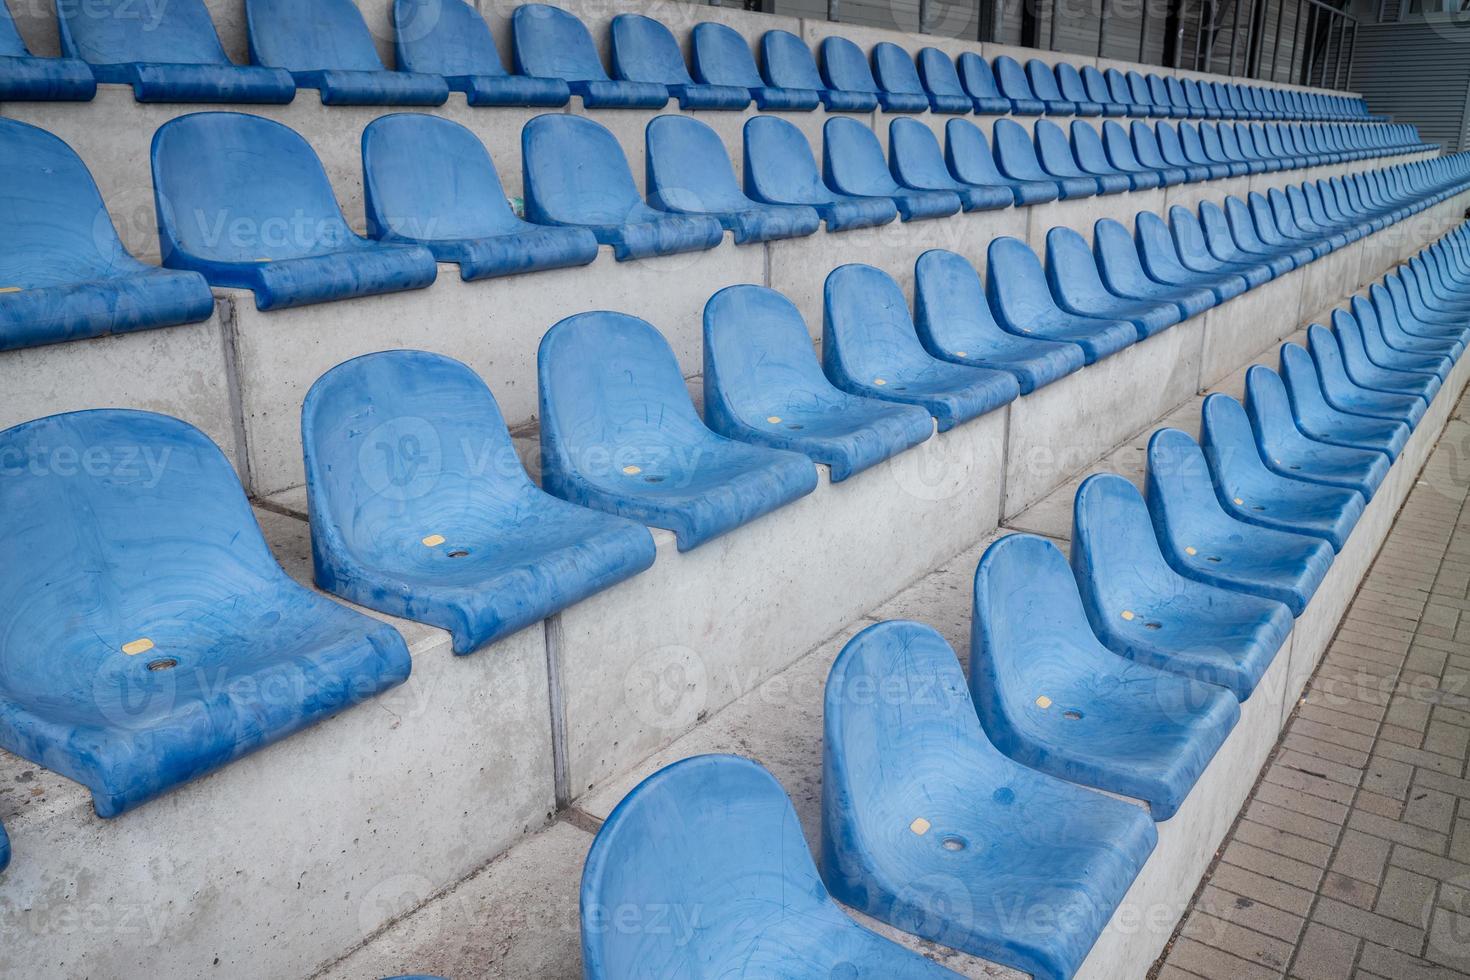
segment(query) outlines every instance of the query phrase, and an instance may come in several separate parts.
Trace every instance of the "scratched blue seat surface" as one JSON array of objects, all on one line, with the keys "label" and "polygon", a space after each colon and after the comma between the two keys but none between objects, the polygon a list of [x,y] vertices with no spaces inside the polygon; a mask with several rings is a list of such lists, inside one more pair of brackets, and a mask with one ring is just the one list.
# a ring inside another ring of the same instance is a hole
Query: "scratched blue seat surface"
[{"label": "scratched blue seat surface", "polygon": [[715,218],[726,230],[733,231],[737,245],[811,235],[821,228],[821,217],[814,208],[802,205],[773,205],[754,202],[741,190],[720,135],[699,120],[674,114],[657,115],[646,128],[646,165],[649,202],[657,209],[673,213],[703,215]]},{"label": "scratched blue seat surface", "polygon": [[508,74],[485,21],[473,5],[463,0],[394,0],[393,13],[395,52],[398,66],[405,71],[444,77],[451,91],[464,92],[470,106],[528,106],[557,107],[567,105],[571,95],[569,84],[562,78],[541,78]]},{"label": "scratched blue seat surface", "polygon": [[[1259,239],[1236,234],[1234,224],[1221,206],[1212,201],[1201,202],[1198,214],[1208,253],[1223,262],[1246,266],[1263,265],[1273,278],[1283,275],[1294,268],[1294,263],[1290,256],[1269,251]],[[1238,206],[1242,203],[1237,199],[1233,199]]]},{"label": "scratched blue seat surface", "polygon": [[830,468],[831,478],[836,483],[929,439],[935,427],[929,412],[920,406],[898,404],[850,394],[834,386],[823,373],[806,324],[793,303],[778,292],[754,285],[737,285],[719,291],[704,309],[704,400],[706,421],[715,432],[739,441],[802,453]]},{"label": "scratched blue seat surface", "polygon": [[[856,924],[831,898],[810,855],[795,808],[778,782],[758,763],[732,756],[700,756],[676,762],[644,780],[613,810],[592,844],[583,872],[580,897],[582,955],[586,980],[659,980],[670,977],[780,976],[869,980],[952,980],[958,975]],[[617,909],[670,909],[668,928],[631,930],[617,926]]]},{"label": "scratched blue seat surface", "polygon": [[1360,385],[1347,372],[1338,338],[1333,332],[1318,323],[1308,327],[1308,343],[1312,359],[1315,364],[1325,399],[1331,407],[1343,412],[1401,422],[1413,430],[1427,409],[1424,400],[1416,395],[1378,390]]},{"label": "scratched blue seat surface", "polygon": [[823,365],[827,375],[837,387],[854,394],[927,408],[941,432],[1000,407],[1019,397],[1019,384],[1009,373],[936,359],[926,351],[918,339],[906,299],[898,284],[886,273],[867,265],[844,265],[830,273],[824,287]]},{"label": "scratched blue seat surface", "polygon": [[[1045,171],[1061,180],[1078,181],[1091,180],[1094,185],[1094,192],[1103,195],[1127,192],[1132,188],[1132,180],[1103,161],[1101,173],[1093,172],[1079,163],[1072,144],[1065,131],[1049,120],[1042,119],[1036,122],[1034,133],[1036,156]],[[1080,125],[1090,128],[1085,122]]]},{"label": "scratched blue seat surface", "polygon": [[677,41],[668,27],[650,17],[634,14],[618,14],[613,20],[610,28],[612,59],[615,73],[623,80],[664,85],[685,110],[742,110],[750,104],[752,96],[748,88],[737,86],[720,86],[695,83]]},{"label": "scratched blue seat surface", "polygon": [[1157,543],[1169,565],[1180,575],[1195,581],[1268,598],[1286,605],[1296,617],[1301,615],[1327,574],[1335,556],[1330,544],[1318,538],[1255,525],[1239,520],[1226,511],[1216,496],[1207,459],[1197,442],[1179,429],[1160,429],[1148,441],[1145,495]]},{"label": "scratched blue seat surface", "polygon": [[450,630],[456,654],[469,654],[652,566],[655,554],[652,536],[643,525],[568,503],[538,489],[523,470],[491,391],[467,366],[446,357],[418,351],[389,351],[352,359],[328,372],[308,392],[301,415],[316,585],[362,606]]},{"label": "scratched blue seat surface", "polygon": [[[1126,129],[1116,121],[1109,120],[1104,123],[1102,139],[1107,161],[1117,169],[1131,175],[1154,174],[1157,179],[1156,186],[1173,186],[1187,181],[1187,175],[1184,170],[1168,166],[1162,159],[1156,156],[1150,158],[1151,162],[1144,161]],[[1147,127],[1135,121],[1134,126],[1138,126],[1146,133]]]},{"label": "scratched blue seat surface", "polygon": [[945,217],[958,213],[964,204],[955,190],[925,190],[903,187],[894,178],[877,137],[870,127],[850,117],[835,117],[824,124],[823,171],[824,183],[834,191],[853,197],[893,200],[903,221]]},{"label": "scratched blue seat surface", "polygon": [[585,25],[574,14],[546,4],[529,3],[517,6],[511,18],[515,68],[518,74],[547,78],[558,78],[567,82],[572,93],[580,97],[585,108],[662,108],[669,102],[670,92],[666,85],[657,83],[614,80],[607,73],[597,47]]},{"label": "scratched blue seat surface", "polygon": [[769,85],[761,75],[750,47],[745,38],[729,26],[711,22],[700,22],[691,31],[692,63],[693,77],[703,85],[745,88],[753,98],[760,111],[812,111],[821,103],[817,91],[780,88]]},{"label": "scratched blue seat surface", "polygon": [[[1047,980],[1073,977],[1156,844],[1158,832],[1142,809],[1018,765],[992,745],[981,726],[955,653],[936,631],[919,623],[890,621],[867,628],[847,644],[832,667],[825,691],[822,789],[822,871],[834,897],[896,928]],[[882,690],[884,697],[865,697],[863,690]],[[1022,907],[1034,915],[1011,914]]]},{"label": "scratched blue seat surface", "polygon": [[1203,288],[1212,291],[1219,302],[1224,302],[1247,291],[1251,286],[1243,275],[1224,270],[1196,271],[1186,266],[1181,259],[1177,240],[1169,227],[1160,216],[1149,210],[1135,215],[1135,237],[1138,253],[1144,269],[1150,277],[1167,285],[1186,288]]},{"label": "scratched blue seat surface", "polygon": [[1470,326],[1457,330],[1453,328],[1438,331],[1421,323],[1411,314],[1402,313],[1393,298],[1391,292],[1384,283],[1376,283],[1369,289],[1374,309],[1386,340],[1397,349],[1416,352],[1436,353],[1457,361],[1463,354],[1470,339]]},{"label": "scratched blue seat surface", "polygon": [[1100,642],[1122,657],[1230,690],[1240,702],[1248,700],[1293,629],[1293,612],[1275,599],[1233,591],[1180,575],[1166,561],[1143,496],[1131,482],[1114,474],[1096,474],[1083,482],[1074,499],[1071,563],[1089,621]]},{"label": "scratched blue seat surface", "polygon": [[1419,397],[1427,407],[1442,386],[1436,374],[1381,366],[1372,360],[1365,346],[1362,328],[1356,319],[1346,311],[1339,309],[1332,314],[1332,328],[1337,339],[1343,363],[1349,377],[1358,385],[1380,391]]},{"label": "scratched blue seat surface", "polygon": [[0,0],[0,101],[91,101],[95,96],[97,83],[90,66],[75,58],[42,58],[33,56],[17,30],[5,0]]},{"label": "scratched blue seat surface", "polygon": [[1165,284],[1151,277],[1144,267],[1135,239],[1122,224],[1112,219],[1102,219],[1095,224],[1093,253],[1102,281],[1110,292],[1136,300],[1174,303],[1186,317],[1196,316],[1218,304],[1216,294],[1207,287],[1183,284]]},{"label": "scratched blue seat surface", "polygon": [[0,119],[0,238],[7,244],[0,251],[0,351],[207,320],[215,306],[206,281],[197,274],[168,271],[136,261],[121,242],[88,169],[67,144],[48,132],[13,120]]},{"label": "scratched blue seat surface", "polygon": [[1231,731],[1241,713],[1237,699],[1226,690],[1115,655],[1093,635],[1069,562],[1050,541],[1030,535],[1008,535],[987,548],[974,579],[974,617],[971,636],[970,689],[984,730],[998,749],[1017,762],[1053,776],[1147,802],[1156,822],[1172,818]]},{"label": "scratched blue seat surface", "polygon": [[800,100],[799,108],[805,108],[808,100],[812,109],[819,103],[831,111],[870,111],[876,103],[864,98],[830,90],[819,69],[814,54],[803,40],[790,32],[782,30],[771,30],[762,35],[760,47],[765,80],[772,86],[789,94],[791,100]]},{"label": "scratched blue seat surface", "polygon": [[1008,372],[1016,378],[1021,394],[1027,394],[1083,367],[1087,354],[1076,344],[1020,336],[1003,330],[992,315],[978,271],[962,256],[946,250],[931,250],[920,256],[915,266],[915,327],[920,340],[930,355],[947,361]]},{"label": "scratched blue seat surface", "polygon": [[1355,490],[1370,501],[1387,474],[1392,461],[1381,451],[1338,446],[1316,441],[1302,431],[1295,419],[1288,393],[1281,376],[1264,365],[1252,365],[1246,376],[1246,408],[1261,456],[1268,468],[1280,475],[1307,482]]},{"label": "scratched blue seat surface", "polygon": [[968,184],[955,178],[946,164],[944,153],[932,129],[915,119],[899,117],[889,125],[889,167],[894,178],[901,187],[923,191],[944,191],[957,194],[966,212],[1009,207],[1015,200],[1012,187],[998,184]]},{"label": "scratched blue seat surface", "polygon": [[447,101],[449,89],[444,77],[386,70],[361,12],[351,0],[321,0],[307,5],[294,0],[246,0],[246,15],[252,64],[289,71],[298,88],[318,89],[324,105],[400,105],[439,106]]},{"label": "scratched blue seat surface", "polygon": [[885,41],[874,46],[872,53],[872,68],[880,89],[880,102],[887,111],[915,112],[930,109],[937,113],[966,114],[972,111],[972,101],[962,94],[942,94],[926,89],[912,56],[898,45]]},{"label": "scratched blue seat surface", "polygon": [[770,204],[810,206],[824,219],[828,232],[888,224],[899,217],[898,207],[891,197],[858,197],[837,192],[824,183],[807,139],[797,127],[782,119],[768,115],[755,115],[744,126],[744,185],[747,196],[756,201]]},{"label": "scratched blue seat surface", "polygon": [[998,168],[988,141],[978,126],[966,119],[951,119],[946,124],[945,160],[951,172],[958,181],[975,186],[997,186],[1010,191],[1016,206],[1024,206],[1056,200],[1060,193],[1060,186],[1051,179],[1019,179],[1003,174]]},{"label": "scratched blue seat surface", "polygon": [[1285,386],[1297,426],[1305,435],[1318,442],[1359,449],[1376,450],[1395,460],[1406,444],[1411,431],[1405,422],[1381,418],[1374,418],[1337,409],[1328,402],[1312,356],[1301,346],[1290,342],[1282,346],[1280,353],[1280,374]]},{"label": "scratched blue seat surface", "polygon": [[1129,299],[1112,292],[1103,282],[1091,248],[1080,234],[1069,228],[1055,227],[1048,232],[1046,240],[1046,275],[1054,300],[1063,310],[1085,316],[1130,322],[1137,328],[1139,340],[1144,339],[1182,321],[1186,315],[1179,305],[1162,297],[1158,299]]},{"label": "scratched blue seat surface", "polygon": [[979,55],[973,52],[965,52],[958,58],[957,67],[965,90],[975,102],[977,113],[996,115],[1011,113],[1018,115],[1038,115],[1044,110],[1041,104],[1033,99],[1012,98],[1001,92],[991,66]]},{"label": "scratched blue seat surface", "polygon": [[182,0],[161,5],[145,16],[126,0],[102,0],[89,5],[61,4],[58,8],[58,32],[63,55],[89,63],[98,82],[131,85],[139,102],[289,103],[295,97],[296,85],[290,74],[282,69],[234,65],[225,53],[203,0]]},{"label": "scratched blue seat surface", "polygon": [[592,312],[563,319],[544,336],[538,354],[544,487],[561,498],[676,532],[680,551],[688,550],[812,492],[818,483],[815,466],[805,455],[732,441],[708,429],[695,410],[676,359],[666,340],[647,322],[615,312]]},{"label": "scratched blue seat surface", "polygon": [[1366,505],[1363,496],[1355,490],[1326,486],[1282,476],[1268,467],[1260,454],[1246,410],[1237,400],[1218,392],[1207,397],[1202,410],[1202,442],[1219,502],[1231,515],[1248,523],[1323,538],[1340,553]]},{"label": "scratched blue seat surface", "polygon": [[483,144],[470,130],[446,118],[417,114],[393,114],[377,119],[366,127],[362,140],[365,204],[369,233],[380,241],[420,245],[429,249],[438,261],[458,263],[465,281],[587,264],[597,257],[598,241],[586,228],[551,227],[524,222],[512,212],[493,162]]},{"label": "scratched blue seat surface", "polygon": [[1089,365],[1135,343],[1139,338],[1137,329],[1132,322],[1097,318],[1067,312],[1058,305],[1050,290],[1041,262],[1025,243],[1009,236],[992,240],[988,248],[987,293],[992,314],[1005,330],[1024,337],[1073,343],[1083,350]]},{"label": "scratched blue seat surface", "polygon": [[994,143],[994,160],[1001,173],[1015,180],[1048,183],[1054,187],[1058,196],[1064,200],[1094,196],[1100,191],[1097,178],[1077,172],[1072,176],[1059,176],[1043,165],[1038,155],[1037,145],[1033,143],[1031,134],[1024,128],[1010,119],[999,119],[994,125],[992,132]]},{"label": "scratched blue seat surface", "polygon": [[[857,112],[871,112],[880,105],[880,88],[873,74],[867,57],[855,43],[845,37],[831,36],[824,39],[819,46],[822,77],[828,92],[826,104],[829,111]],[[927,100],[917,99],[904,100],[900,95],[898,104],[883,104],[886,111],[921,111],[927,107]],[[912,109],[901,108],[906,104],[915,105]]]},{"label": "scratched blue seat surface", "polygon": [[1187,270],[1213,276],[1238,276],[1246,281],[1250,288],[1256,288],[1270,281],[1275,275],[1273,268],[1265,262],[1240,256],[1228,259],[1218,258],[1210,248],[1203,224],[1195,211],[1176,204],[1169,211],[1169,229],[1172,234],[1180,264]]},{"label": "scratched blue seat surface", "polygon": [[1404,372],[1436,376],[1442,384],[1447,381],[1456,360],[1446,352],[1407,344],[1401,340],[1397,343],[1391,343],[1387,332],[1379,319],[1375,306],[1367,299],[1360,295],[1352,298],[1350,305],[1352,318],[1357,322],[1369,358],[1379,366]]},{"label": "scratched blue seat surface", "polygon": [[538,224],[580,227],[590,230],[600,243],[612,246],[619,261],[714,248],[721,243],[725,231],[715,218],[701,214],[677,215],[649,207],[640,195],[619,142],[608,129],[587,117],[560,113],[537,116],[523,127],[521,136],[526,216]]},{"label": "scratched blue seat surface", "polygon": [[[0,492],[1,611],[8,628],[0,642],[0,747],[89,787],[98,816],[112,818],[407,680],[411,668],[407,646],[395,630],[296,585],[275,562],[231,465],[206,435],[176,419],[144,412],[105,410],[48,417],[0,433],[7,470]],[[86,469],[60,463],[68,456],[90,460]]]},{"label": "scratched blue seat surface", "polygon": [[355,234],[348,226],[321,163],[304,139],[284,125],[249,114],[210,112],[182,116],[163,125],[154,135],[151,157],[164,265],[199,272],[215,285],[252,289],[259,309],[268,310],[425,287],[436,279],[437,267],[433,254],[421,246],[378,243]]},{"label": "scratched blue seat surface", "polygon": [[1163,172],[1141,167],[1132,157],[1131,150],[1125,160],[1125,166],[1118,166],[1110,158],[1099,131],[1085,120],[1075,120],[1070,127],[1072,152],[1075,160],[1082,171],[1112,184],[1120,184],[1124,189],[1145,190],[1162,186],[1164,179]]}]

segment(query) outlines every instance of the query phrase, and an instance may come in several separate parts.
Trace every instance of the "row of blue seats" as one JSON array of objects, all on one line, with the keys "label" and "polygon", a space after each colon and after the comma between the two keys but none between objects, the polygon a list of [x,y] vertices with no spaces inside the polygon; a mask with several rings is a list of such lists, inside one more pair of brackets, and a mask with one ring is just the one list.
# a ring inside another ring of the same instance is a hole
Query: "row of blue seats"
[{"label": "row of blue seats", "polygon": [[854,42],[834,35],[821,42],[821,67],[804,41],[787,31],[767,31],[760,44],[764,75],[744,38],[730,27],[707,22],[692,31],[693,72],[668,27],[644,15],[620,14],[611,21],[612,76],[608,73],[587,26],[567,11],[541,4],[524,4],[512,15],[515,75],[507,72],[481,14],[464,0],[395,0],[393,15],[397,72],[385,68],[358,8],[349,0],[246,0],[251,66],[237,66],[226,57],[203,0],[172,0],[144,18],[130,0],[91,0],[85,5],[57,4],[63,59],[32,58],[0,0],[0,99],[90,100],[97,82],[131,84],[139,101],[259,103],[290,103],[298,88],[317,89],[328,105],[442,105],[451,91],[464,92],[471,105],[562,106],[575,94],[592,108],[661,108],[675,97],[684,109],[743,110],[754,101],[761,109],[860,112],[996,113],[1232,119],[1373,120],[1360,99],[1220,82],[1207,82],[1060,64],[1055,69],[1034,58],[1024,69],[1007,55],[988,65],[977,53],[962,54],[958,65],[939,48],[923,48],[917,59],[890,41],[877,44],[868,58]]},{"label": "row of blue seats", "polygon": [[[1308,350],[1289,342],[1281,348],[1280,373],[1258,365],[1248,373],[1245,404],[1218,393],[1204,402],[1201,443],[1175,428],[1157,431],[1148,443],[1145,492],[1111,473],[1088,478],[1075,497],[1070,559],[1044,538],[1019,533],[988,548],[976,570],[968,684],[952,649],[934,629],[914,622],[887,622],[866,629],[847,644],[831,668],[824,703],[821,870],[809,859],[797,814],[776,780],[754,762],[730,756],[701,756],[666,767],[633,790],[602,827],[586,863],[581,895],[585,976],[599,980],[638,975],[711,975],[733,965],[791,978],[857,974],[936,979],[956,975],[854,924],[833,898],[901,931],[1044,978],[1073,977],[1158,842],[1154,821],[1171,819],[1227,738],[1357,520],[1470,337],[1470,234],[1463,228],[1416,259],[1424,293],[1391,276],[1334,318],[1334,328],[1311,327]],[[700,907],[702,919],[679,943],[606,929],[606,909]],[[1359,323],[1382,298],[1416,297],[1392,330]],[[1341,354],[1382,328],[1382,364],[1344,362]],[[1145,801],[1148,812],[1082,787]]]},{"label": "row of blue seats", "polygon": [[[302,424],[316,577],[323,589],[383,611],[445,627],[462,655],[649,567],[655,555],[646,524],[674,529],[687,549],[813,490],[821,460],[840,478],[929,438],[936,417],[944,428],[1015,398],[1024,374],[988,357],[997,348],[1064,372],[1157,328],[1152,315],[1183,316],[1182,302],[1232,294],[1280,260],[1310,262],[1317,233],[1223,259],[1167,288],[1157,279],[1148,321],[1071,315],[1048,290],[1035,256],[1019,242],[994,242],[987,303],[974,270],[953,254],[929,252],[919,260],[921,336],[894,281],[869,267],[844,266],[829,277],[822,365],[791,303],[763,287],[734,286],[714,296],[706,312],[706,419],[696,413],[671,349],[648,323],[614,313],[581,314],[560,323],[545,336],[539,360],[545,491],[522,470],[489,389],[462,364],[417,351],[366,355],[329,372],[307,395]],[[399,633],[291,582],[271,556],[232,468],[208,438],[180,421],[139,411],[90,411],[41,419],[0,433],[4,535],[0,535],[0,612],[28,645],[62,653],[45,660],[0,654],[0,746],[90,787],[98,814],[111,818],[407,679],[412,664]],[[1392,455],[1418,419],[1466,339],[1463,287],[1470,243],[1462,232],[1427,251],[1311,338],[1311,365],[1284,351],[1283,370],[1294,419],[1309,436]],[[1282,401],[1256,403],[1254,426],[1282,474],[1226,446],[1244,432],[1217,400],[1206,406],[1206,447],[1222,506],[1237,520],[1316,536],[1339,548],[1380,474],[1277,445]],[[1305,474],[1340,483],[1338,511],[1285,495],[1278,485]],[[1277,597],[1298,612],[1314,587],[1300,575],[1278,583]],[[219,668],[244,681],[222,700],[210,679]],[[1002,332],[985,311],[1031,306]],[[1178,802],[1163,792],[1151,798],[1159,815]],[[925,348],[939,337],[976,349]],[[1234,566],[1201,565],[1209,574],[1228,577]],[[1241,694],[1251,682],[1248,671],[1230,683]],[[1370,224],[1421,206],[1407,204]],[[187,541],[165,530],[187,525]]]},{"label": "row of blue seats", "polygon": [[[252,289],[259,309],[269,310],[425,287],[436,281],[438,262],[458,263],[465,280],[588,264],[604,243],[622,260],[715,247],[729,229],[741,244],[840,230],[956,213],[1398,154],[1424,149],[1410,128],[1290,124],[1133,124],[1131,134],[1110,120],[1101,135],[1088,122],[1073,123],[1071,138],[1049,121],[1038,121],[1034,137],[1009,119],[995,122],[994,145],[968,120],[950,120],[943,151],[930,128],[909,119],[891,124],[888,157],[871,129],[845,117],[827,121],[821,170],[802,132],[777,116],[757,116],[745,125],[743,189],[718,134],[694,118],[659,115],[646,127],[648,201],[640,195],[620,145],[608,130],[586,117],[550,113],[528,122],[521,135],[527,222],[512,212],[489,152],[469,130],[449,120],[414,114],[388,115],[369,125],[363,135],[364,189],[370,239],[351,231],[319,159],[304,138],[279,123],[238,113],[197,113],[169,121],[154,134],[152,164],[164,270],[136,262],[119,240],[87,167],[63,141],[28,124],[0,119],[0,200],[13,247],[0,257],[0,351],[203,320],[214,309],[209,285]],[[1343,197],[1370,195],[1354,186],[1377,178],[1361,175],[1334,185]]]}]

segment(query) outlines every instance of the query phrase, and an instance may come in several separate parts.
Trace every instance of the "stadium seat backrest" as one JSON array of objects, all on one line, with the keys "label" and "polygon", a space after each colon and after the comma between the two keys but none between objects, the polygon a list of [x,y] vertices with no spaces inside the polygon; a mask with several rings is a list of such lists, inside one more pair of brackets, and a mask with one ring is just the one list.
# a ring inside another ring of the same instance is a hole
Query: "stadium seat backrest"
[{"label": "stadium seat backrest", "polygon": [[309,4],[294,0],[246,0],[246,11],[253,62],[300,73],[327,68],[354,71],[380,72],[386,70],[363,16],[352,0],[316,0]]}]

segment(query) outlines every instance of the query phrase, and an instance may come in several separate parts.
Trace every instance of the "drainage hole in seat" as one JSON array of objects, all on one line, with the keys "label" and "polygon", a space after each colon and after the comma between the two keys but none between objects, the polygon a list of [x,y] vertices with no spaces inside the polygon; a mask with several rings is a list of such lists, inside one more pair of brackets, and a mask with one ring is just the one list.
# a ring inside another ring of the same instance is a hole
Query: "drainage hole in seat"
[{"label": "drainage hole in seat", "polygon": [[658,484],[664,482],[665,477],[659,476],[645,476],[645,482],[651,484]]},{"label": "drainage hole in seat", "polygon": [[177,667],[179,662],[175,659],[171,658],[163,658],[147,663],[147,669],[151,672],[162,672],[171,670]]},{"label": "drainage hole in seat", "polygon": [[941,845],[945,850],[953,852],[961,851],[966,849],[968,845],[967,841],[963,838],[956,836],[948,836],[942,839]]},{"label": "drainage hole in seat", "polygon": [[1064,713],[1063,717],[1068,720],[1075,721],[1083,719],[1083,713],[1076,710],[1069,710]]},{"label": "drainage hole in seat", "polygon": [[1156,631],[1162,629],[1162,624],[1158,622],[1148,622],[1144,624],[1145,629]]},{"label": "drainage hole in seat", "polygon": [[457,549],[447,553],[448,557],[452,559],[458,559],[468,557],[470,553],[468,550],[462,549]]}]

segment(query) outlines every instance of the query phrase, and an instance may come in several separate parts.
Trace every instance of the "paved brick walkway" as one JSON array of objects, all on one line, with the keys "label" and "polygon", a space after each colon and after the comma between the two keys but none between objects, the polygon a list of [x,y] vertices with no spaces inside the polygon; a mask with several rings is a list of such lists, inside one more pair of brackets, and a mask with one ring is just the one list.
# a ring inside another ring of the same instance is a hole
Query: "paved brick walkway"
[{"label": "paved brick walkway", "polygon": [[1170,948],[1152,974],[1160,980],[1290,978],[1317,980],[1470,977],[1470,659],[1470,421],[1467,396],[1434,453],[1338,632],[1285,735]]}]

